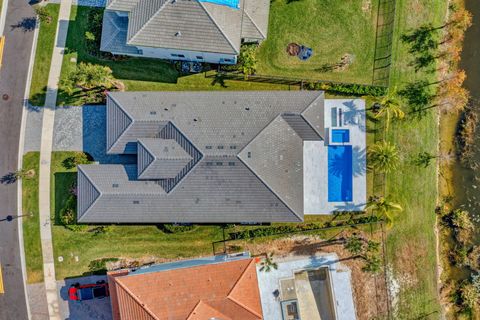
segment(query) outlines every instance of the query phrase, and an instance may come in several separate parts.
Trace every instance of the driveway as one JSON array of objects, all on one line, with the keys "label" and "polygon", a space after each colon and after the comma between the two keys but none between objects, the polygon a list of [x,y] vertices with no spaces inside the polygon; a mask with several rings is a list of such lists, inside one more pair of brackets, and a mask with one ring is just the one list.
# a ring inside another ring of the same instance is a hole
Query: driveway
[{"label": "driveway", "polygon": [[[4,33],[6,40],[4,51],[3,64],[0,75],[0,177],[17,169],[18,162],[19,140],[24,96],[27,79],[29,63],[34,34],[35,20],[35,15],[32,9],[25,0],[9,0]],[[0,222],[0,260],[3,270],[3,277],[5,288],[5,294],[0,295],[0,319],[16,319],[20,320],[27,319],[27,308],[22,275],[18,234],[18,220],[11,222]],[[17,183],[11,184],[0,184],[0,220],[9,214],[17,215]]]},{"label": "driveway", "polygon": [[90,277],[73,278],[62,281],[57,281],[58,289],[60,293],[60,314],[62,319],[75,320],[94,320],[98,319],[105,320],[112,320],[112,315],[109,297],[108,298],[84,301],[68,301],[68,290],[71,284],[77,283],[84,284],[95,283],[101,280],[107,281],[106,276],[88,276]]}]

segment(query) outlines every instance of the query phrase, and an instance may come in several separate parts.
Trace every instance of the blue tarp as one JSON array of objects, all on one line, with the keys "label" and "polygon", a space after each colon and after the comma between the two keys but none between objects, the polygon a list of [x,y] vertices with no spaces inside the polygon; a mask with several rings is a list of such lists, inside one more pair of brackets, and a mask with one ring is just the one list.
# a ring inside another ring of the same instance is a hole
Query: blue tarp
[{"label": "blue tarp", "polygon": [[237,9],[241,9],[240,8],[239,0],[198,0],[201,2],[207,2],[215,4],[222,5]]}]

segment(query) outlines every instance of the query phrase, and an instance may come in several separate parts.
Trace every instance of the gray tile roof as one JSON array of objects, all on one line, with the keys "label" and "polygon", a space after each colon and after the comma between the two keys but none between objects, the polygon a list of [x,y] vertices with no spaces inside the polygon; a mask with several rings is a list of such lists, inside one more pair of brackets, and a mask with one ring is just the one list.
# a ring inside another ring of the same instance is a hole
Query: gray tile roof
[{"label": "gray tile roof", "polygon": [[102,29],[102,34],[101,41],[100,50],[108,52],[127,54],[139,54],[137,47],[126,45],[127,39],[128,17],[120,16],[114,11],[105,10],[104,15]]},{"label": "gray tile roof", "polygon": [[[264,0],[241,0],[239,9],[207,2],[200,2],[196,0],[150,0],[146,1],[132,0],[110,0],[105,11],[105,19],[107,24],[116,27],[108,26],[103,28],[102,39],[102,50],[108,51],[112,48],[123,49],[122,44],[116,43],[121,40],[125,41],[123,45],[127,50],[131,50],[131,46],[157,47],[162,48],[231,54],[239,54],[241,39],[247,37],[261,40],[266,38],[268,22],[269,2]],[[125,35],[123,22],[114,23],[111,19],[115,18],[110,10],[128,11],[127,33]]]},{"label": "gray tile roof", "polygon": [[245,0],[243,7],[244,11],[242,29],[242,38],[255,38],[263,40],[267,37],[269,18],[270,0]]},{"label": "gray tile roof", "polygon": [[142,0],[108,0],[106,6],[107,9],[112,10],[125,11],[129,11],[134,8],[137,3],[141,1]]},{"label": "gray tile roof", "polygon": [[84,165],[79,168],[79,194],[78,217],[81,222],[157,223],[164,222],[253,222],[298,221],[303,219],[303,141],[321,139],[300,114],[324,96],[322,92],[304,91],[300,92],[136,92],[110,93],[107,100],[107,143],[112,146],[109,152],[124,153],[138,153],[138,165]]}]

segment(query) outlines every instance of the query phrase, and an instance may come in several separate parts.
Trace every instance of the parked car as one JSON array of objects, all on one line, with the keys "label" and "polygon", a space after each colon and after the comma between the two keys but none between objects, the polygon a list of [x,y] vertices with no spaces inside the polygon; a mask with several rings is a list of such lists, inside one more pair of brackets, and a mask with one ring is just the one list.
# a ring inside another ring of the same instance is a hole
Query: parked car
[{"label": "parked car", "polygon": [[98,281],[94,284],[84,284],[82,285],[79,283],[72,284],[69,289],[69,300],[74,301],[79,301],[95,299],[101,299],[109,296],[109,290],[108,285],[104,280]]}]

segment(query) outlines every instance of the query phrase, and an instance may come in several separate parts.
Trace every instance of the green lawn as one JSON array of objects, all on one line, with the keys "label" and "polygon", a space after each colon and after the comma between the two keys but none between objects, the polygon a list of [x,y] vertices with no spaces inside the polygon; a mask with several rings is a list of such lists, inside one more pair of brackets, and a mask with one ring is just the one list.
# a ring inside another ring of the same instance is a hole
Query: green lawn
[{"label": "green lawn", "polygon": [[41,23],[38,39],[31,85],[30,90],[30,104],[37,106],[43,106],[45,102],[45,97],[52,55],[54,46],[56,29],[57,25],[59,10],[59,4],[49,4],[45,7],[52,18],[51,23]]},{"label": "green lawn", "polygon": [[[299,1],[277,0],[271,1],[270,20],[267,39],[261,44],[258,54],[258,74],[267,75],[285,76],[306,79],[316,79],[371,84],[373,71],[376,20],[377,16],[377,1],[354,0],[348,1],[305,0]],[[302,61],[296,57],[287,56],[286,47],[291,41],[313,48],[313,56],[307,61]],[[344,54],[354,55],[353,63],[345,70],[334,72],[330,71],[325,72],[320,69],[325,65],[338,63]],[[365,5],[371,3],[370,7]]]},{"label": "green lawn", "polygon": [[[409,162],[411,156],[420,152],[427,151],[433,154],[437,154],[438,131],[436,110],[421,120],[407,120],[393,126],[389,139],[395,142],[404,157],[401,166],[393,173],[388,175],[387,184],[387,193],[395,200],[402,204],[404,211],[398,217],[392,230],[389,231],[387,244],[389,260],[392,264],[395,274],[400,281],[402,289],[399,296],[398,313],[398,319],[411,319],[440,310],[436,287],[435,268],[436,264],[434,227],[435,221],[435,209],[437,193],[437,179],[434,165],[425,169],[412,166]],[[394,45],[393,64],[391,72],[391,85],[401,88],[406,84],[417,79],[435,80],[435,74],[415,73],[413,68],[408,65],[412,60],[412,55],[408,53],[408,49],[399,39],[400,35],[425,23],[431,23],[435,26],[441,25],[446,14],[447,1],[413,0],[399,0],[397,3],[396,32],[394,36]],[[439,314],[432,314],[431,319],[437,319]]]},{"label": "green lawn", "polygon": [[[220,83],[216,83],[210,78],[205,78],[203,74],[192,75],[188,76],[181,76],[170,63],[157,59],[135,58],[129,58],[123,61],[115,61],[100,59],[89,54],[86,47],[85,33],[88,29],[88,13],[93,10],[103,10],[88,7],[78,6],[73,6],[71,14],[68,34],[67,39],[67,53],[63,61],[61,78],[64,78],[68,72],[74,68],[77,63],[83,62],[87,62],[109,66],[112,69],[114,77],[122,81],[126,85],[126,90],[133,91],[141,90],[146,91],[173,90],[171,91],[188,90],[288,90],[289,86],[281,85],[250,83],[239,81],[225,81],[223,87]],[[81,104],[81,100],[75,96],[68,96],[64,93],[60,92],[58,100],[58,105],[76,105]]]},{"label": "green lawn", "polygon": [[33,214],[32,218],[27,216],[23,218],[24,246],[25,250],[27,273],[27,283],[34,283],[43,281],[43,270],[42,251],[40,239],[39,218],[39,202],[38,198],[39,174],[39,152],[31,152],[24,155],[23,160],[23,168],[29,170],[33,169],[36,175],[32,178],[22,180],[22,201],[23,215]]}]

